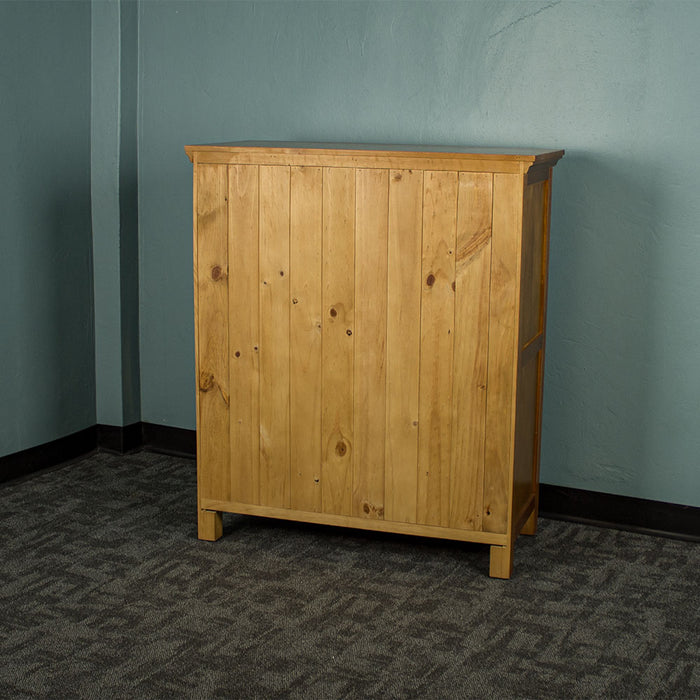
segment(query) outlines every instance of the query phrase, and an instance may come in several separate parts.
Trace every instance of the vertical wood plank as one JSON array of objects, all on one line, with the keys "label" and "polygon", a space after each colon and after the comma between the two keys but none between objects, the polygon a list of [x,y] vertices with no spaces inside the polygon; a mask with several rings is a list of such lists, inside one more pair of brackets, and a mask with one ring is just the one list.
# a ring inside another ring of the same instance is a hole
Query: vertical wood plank
[{"label": "vertical wood plank", "polygon": [[417,512],[419,385],[422,230],[423,171],[392,170],[390,174],[388,237],[387,284],[386,454],[385,515],[386,520],[415,523]]},{"label": "vertical wood plank", "polygon": [[353,391],[354,295],[355,170],[350,168],[323,168],[323,291],[322,380],[323,405],[322,414],[322,506],[324,512],[345,515],[352,515]]},{"label": "vertical wood plank", "polygon": [[356,174],[355,270],[354,410],[353,489],[353,516],[384,519],[386,402],[386,331],[387,309],[387,249],[388,171],[377,169],[357,169]]},{"label": "vertical wood plank", "polygon": [[314,167],[291,167],[290,214],[290,412],[291,470],[291,508],[317,512],[322,508],[321,476],[321,387],[322,247],[322,169]]},{"label": "vertical wood plank", "polygon": [[289,382],[290,375],[289,356],[289,192],[290,170],[288,166],[260,166],[259,173],[260,209],[259,269],[260,283],[260,347],[260,504],[289,508],[290,500]]},{"label": "vertical wood plank", "polygon": [[522,345],[530,340],[543,329],[544,311],[542,303],[544,295],[545,254],[544,250],[545,238],[543,231],[545,224],[544,208],[545,204],[544,191],[546,180],[525,187],[523,207],[523,225],[521,299],[520,328]]},{"label": "vertical wood plank", "polygon": [[453,427],[450,484],[450,527],[481,530],[483,506],[483,487],[488,356],[489,306],[491,251],[492,174],[460,173],[456,254],[453,405]]},{"label": "vertical wood plank", "polygon": [[454,301],[456,222],[458,186],[457,172],[430,171],[424,173],[422,270],[420,384],[419,429],[419,460],[417,506],[418,523],[446,526],[449,521],[449,479],[451,451]]},{"label": "vertical wood plank", "polygon": [[518,362],[518,306],[520,249],[522,226],[523,177],[519,175],[494,174],[490,310],[488,378],[486,421],[486,447],[485,454],[483,531],[505,533],[509,525],[508,505],[511,498],[516,377]]},{"label": "vertical wood plank", "polygon": [[548,177],[542,184],[541,199],[542,221],[541,225],[542,239],[541,248],[542,260],[541,279],[540,312],[539,322],[542,335],[542,346],[539,353],[538,362],[535,431],[535,452],[533,460],[532,481],[532,489],[535,499],[533,512],[523,528],[523,534],[535,534],[537,527],[537,523],[539,507],[539,480],[540,462],[544,372],[544,366],[546,339],[546,323],[550,226],[552,169],[549,168]]},{"label": "vertical wood plank", "polygon": [[197,165],[197,194],[196,207],[198,247],[196,276],[198,348],[198,362],[199,424],[203,429],[199,442],[199,498],[230,499],[229,441],[228,303],[227,188],[227,166]]},{"label": "vertical wood plank", "polygon": [[229,325],[231,412],[231,498],[238,502],[259,504],[259,451],[260,447],[259,370],[258,266],[259,248],[258,212],[259,204],[258,181],[258,166],[234,165],[229,167]]}]

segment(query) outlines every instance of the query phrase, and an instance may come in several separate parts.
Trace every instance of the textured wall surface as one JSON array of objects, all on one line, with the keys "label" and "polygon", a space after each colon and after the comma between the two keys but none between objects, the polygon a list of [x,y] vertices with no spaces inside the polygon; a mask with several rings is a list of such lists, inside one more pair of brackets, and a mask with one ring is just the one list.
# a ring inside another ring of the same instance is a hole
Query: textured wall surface
[{"label": "textured wall surface", "polygon": [[187,143],[245,139],[349,140],[567,148],[567,154],[555,171],[548,348],[541,480],[549,483],[700,506],[700,404],[700,277],[695,270],[700,259],[697,114],[700,107],[700,2],[618,2],[310,3],[142,3],[140,12],[140,132],[141,360],[144,421],[194,428],[194,395],[191,259],[191,167],[181,149]]},{"label": "textured wall surface", "polygon": [[98,424],[121,426],[140,421],[138,241],[137,131],[138,69],[138,4],[116,0],[101,0],[92,4],[91,43],[92,48],[91,137],[91,166],[95,317],[96,417]]},{"label": "textured wall surface", "polygon": [[0,178],[0,437],[0,456],[41,444],[95,424],[95,398],[90,215],[90,4],[85,2],[0,2],[0,159],[3,163]]}]

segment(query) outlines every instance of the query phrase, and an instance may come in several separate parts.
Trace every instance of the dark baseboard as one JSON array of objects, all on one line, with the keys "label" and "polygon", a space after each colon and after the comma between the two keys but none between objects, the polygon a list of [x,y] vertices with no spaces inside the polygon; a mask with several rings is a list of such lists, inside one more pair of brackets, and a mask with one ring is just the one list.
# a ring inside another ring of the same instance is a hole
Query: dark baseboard
[{"label": "dark baseboard", "polygon": [[577,522],[693,541],[700,541],[700,508],[688,506],[551,485],[541,484],[539,511],[542,516],[557,519]]},{"label": "dark baseboard", "polygon": [[21,478],[70,460],[77,458],[94,450],[97,444],[96,433],[96,426],[92,426],[83,430],[43,444],[8,455],[0,457],[0,482]]},{"label": "dark baseboard", "polygon": [[141,422],[122,427],[97,425],[97,448],[124,454],[137,449],[145,448],[155,452],[196,459],[196,431],[178,428],[145,422]]},{"label": "dark baseboard", "polygon": [[120,454],[125,454],[143,448],[166,454],[194,459],[196,458],[196,431],[143,422],[139,422],[126,426],[113,426],[100,424],[50,442],[5,456],[0,456],[0,483],[28,476],[43,469],[47,469],[83,456],[97,449]]},{"label": "dark baseboard", "polygon": [[[700,508],[545,484],[541,483],[539,513],[546,517],[694,541],[700,541]],[[153,451],[192,459],[196,459],[196,431],[144,422],[140,422],[125,427],[97,425],[51,442],[0,458],[0,482],[27,476],[33,473],[79,457],[98,448],[122,454],[143,448]]]},{"label": "dark baseboard", "polygon": [[96,427],[97,442],[96,446],[107,451],[124,454],[140,448],[143,444],[142,435],[142,425],[140,422],[125,426],[115,426],[99,424]]},{"label": "dark baseboard", "polygon": [[156,452],[194,459],[196,458],[196,431],[144,422],[141,426],[142,446]]}]

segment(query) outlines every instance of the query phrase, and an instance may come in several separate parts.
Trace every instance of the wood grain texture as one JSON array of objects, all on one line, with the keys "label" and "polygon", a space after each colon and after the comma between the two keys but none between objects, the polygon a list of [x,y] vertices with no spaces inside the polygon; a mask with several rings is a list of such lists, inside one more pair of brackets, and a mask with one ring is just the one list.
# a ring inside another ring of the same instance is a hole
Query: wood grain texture
[{"label": "wood grain texture", "polygon": [[563,150],[529,149],[509,149],[430,146],[423,148],[390,144],[331,144],[259,141],[255,142],[235,142],[184,147],[190,159],[203,163],[278,164],[337,167],[442,170],[472,172],[497,172],[521,174],[529,169],[544,166],[552,167],[563,155]]},{"label": "wood grain texture", "polygon": [[354,407],[353,494],[353,515],[380,519],[384,517],[386,412],[386,331],[387,307],[388,171],[376,169],[357,169],[356,174],[355,260]]},{"label": "wood grain texture", "polygon": [[520,532],[534,532],[537,516],[551,171],[561,152],[476,153],[352,146],[232,144],[188,149],[194,163],[194,253],[197,380],[199,538],[216,539],[222,532],[221,511],[480,542],[492,546],[490,575],[505,578],[512,572],[514,540]]},{"label": "wood grain texture", "polygon": [[531,535],[536,534],[539,505],[539,481],[541,446],[545,351],[549,257],[551,202],[552,170],[550,165],[545,180],[542,184],[541,199],[542,222],[541,227],[542,238],[541,251],[542,256],[540,310],[541,347],[538,359],[538,368],[535,431],[535,450],[532,474],[533,510],[523,528],[523,533]]},{"label": "wood grain texture", "polygon": [[488,379],[486,422],[486,448],[485,452],[483,529],[492,532],[507,532],[510,516],[509,505],[511,498],[514,428],[515,395],[518,360],[518,319],[520,256],[522,221],[523,176],[495,174],[493,185],[493,208]]},{"label": "wood grain texture", "polygon": [[486,407],[488,372],[489,312],[491,269],[492,174],[460,173],[456,249],[454,365],[452,416],[453,428],[450,473],[450,505],[449,526],[480,531],[482,526]]},{"label": "wood grain texture", "polygon": [[228,318],[230,382],[231,397],[230,410],[231,493],[234,500],[259,504],[260,436],[260,417],[259,318],[258,314],[259,280],[258,276],[259,234],[258,221],[259,201],[258,184],[259,174],[257,166],[229,166],[228,182],[229,314]]},{"label": "wood grain texture", "polygon": [[234,502],[205,499],[202,503],[205,509],[249,515],[353,528],[383,532],[390,532],[410,535],[448,539],[460,541],[477,542],[489,545],[505,545],[508,541],[507,536],[502,534],[470,531],[445,527],[347,516],[330,513],[302,511]]},{"label": "wood grain texture", "polygon": [[322,232],[323,174],[321,168],[291,167],[290,217],[290,368],[291,508],[319,512],[322,507],[321,472],[322,450],[321,438],[322,356]]},{"label": "wood grain texture", "polygon": [[290,507],[290,431],[289,396],[290,374],[289,335],[289,193],[290,167],[262,166],[259,173],[260,187],[260,231],[259,268],[260,290],[259,300],[260,330],[260,504],[272,506]]},{"label": "wood grain texture", "polygon": [[229,461],[230,451],[229,432],[228,301],[227,196],[228,192],[226,166],[197,166],[197,195],[196,208],[197,230],[197,270],[196,293],[198,300],[197,339],[199,367],[197,377],[199,400],[199,422],[208,428],[199,441],[198,461],[208,466],[199,474],[199,487],[202,497],[210,497],[221,494],[231,495]]},{"label": "wood grain texture", "polygon": [[531,356],[529,361],[520,365],[518,376],[514,438],[512,511],[514,515],[521,511],[529,499],[534,495],[533,472],[536,456],[536,444],[537,434],[536,429],[537,417],[539,354]]},{"label": "wood grain texture", "polygon": [[388,520],[416,523],[417,512],[419,388],[422,233],[423,171],[393,170],[390,175],[388,230],[387,292],[386,448],[385,515]]},{"label": "wood grain texture", "polygon": [[543,301],[544,297],[544,248],[545,238],[543,229],[545,224],[544,209],[544,192],[545,182],[540,182],[525,187],[523,207],[523,223],[521,297],[520,332],[522,344],[526,343],[543,329],[544,317]]},{"label": "wood grain texture", "polygon": [[457,172],[424,172],[423,209],[421,331],[421,346],[419,380],[419,460],[417,502],[417,519],[419,523],[447,526],[449,521],[450,461],[451,457],[454,303],[456,225],[458,186]]},{"label": "wood grain texture", "polygon": [[322,384],[323,401],[322,418],[322,507],[324,512],[345,515],[352,515],[353,414],[354,298],[355,171],[349,168],[323,168],[323,291]]}]

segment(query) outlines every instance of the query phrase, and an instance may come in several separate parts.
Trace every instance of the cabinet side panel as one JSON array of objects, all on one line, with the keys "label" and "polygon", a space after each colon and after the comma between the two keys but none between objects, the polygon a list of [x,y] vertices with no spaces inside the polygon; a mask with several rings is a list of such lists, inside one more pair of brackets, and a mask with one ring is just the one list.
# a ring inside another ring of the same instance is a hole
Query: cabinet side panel
[{"label": "cabinet side panel", "polygon": [[322,267],[322,169],[313,167],[291,167],[290,217],[290,411],[291,469],[291,508],[314,512],[321,511],[321,382],[322,376],[321,353],[321,337],[322,300],[321,289]]},{"label": "cabinet side panel", "polygon": [[227,197],[228,191],[226,166],[197,165],[197,222],[197,296],[198,365],[199,422],[198,485],[200,498],[221,498],[224,493],[230,499],[229,442],[228,294]]},{"label": "cabinet side panel", "polygon": [[450,527],[481,531],[483,507],[483,487],[488,354],[491,242],[492,192],[493,176],[489,174],[460,173],[456,253],[453,411],[453,425],[450,488]]},{"label": "cabinet side panel", "polygon": [[449,521],[450,461],[451,455],[453,353],[455,256],[458,177],[456,172],[424,172],[423,211],[421,329],[421,345],[419,381],[419,459],[417,505],[418,523],[447,526]]},{"label": "cabinet side panel", "polygon": [[386,449],[385,517],[388,521],[416,523],[418,449],[420,326],[423,171],[394,170],[390,172],[389,191],[387,302]]},{"label": "cabinet side panel", "polygon": [[353,516],[384,519],[385,499],[386,359],[387,280],[388,171],[377,169],[357,169],[356,175],[355,272],[354,414],[353,487]]},{"label": "cabinet side panel", "polygon": [[323,168],[323,232],[322,293],[323,297],[322,368],[322,506],[324,512],[340,515],[352,515],[353,394],[354,298],[355,170],[351,168]]},{"label": "cabinet side panel", "polygon": [[234,165],[229,167],[229,351],[231,397],[230,412],[231,493],[234,500],[254,504],[259,504],[259,376],[258,259],[259,251],[258,210],[259,202],[257,166]]},{"label": "cabinet side panel", "polygon": [[525,187],[523,207],[523,227],[521,297],[521,345],[526,343],[543,330],[544,312],[543,306],[544,290],[544,212],[545,201],[544,196],[545,181],[542,181]]},{"label": "cabinet side panel", "polygon": [[513,513],[515,517],[519,514],[537,487],[533,483],[533,469],[536,456],[537,421],[538,376],[540,353],[525,355],[524,361],[519,370],[517,394],[517,405],[515,435],[513,503]]},{"label": "cabinet side panel", "polygon": [[260,166],[260,202],[259,216],[260,236],[259,272],[260,278],[260,477],[260,503],[269,506],[290,507],[289,382],[290,378],[289,349],[289,190],[290,168],[282,166]]},{"label": "cabinet side panel", "polygon": [[519,267],[520,244],[522,227],[523,176],[495,174],[493,188],[493,213],[487,397],[483,529],[488,532],[505,533],[508,528],[512,475],[515,393],[517,367]]},{"label": "cabinet side panel", "polygon": [[[540,459],[544,371],[548,269],[550,227],[552,170],[550,167],[546,180],[526,188],[525,197],[525,209],[536,239],[533,246],[534,266],[539,265],[539,278],[533,274],[530,304],[538,306],[537,321],[538,329],[541,334],[540,349],[536,356],[537,372],[534,391],[535,397],[533,428],[534,433],[530,477],[530,491],[534,496],[534,512],[530,523],[529,532],[535,532],[537,518],[539,495],[539,467]],[[521,362],[526,361],[525,353],[521,353]],[[528,476],[526,472],[521,479],[526,480]],[[524,339],[521,335],[521,346]]]}]

